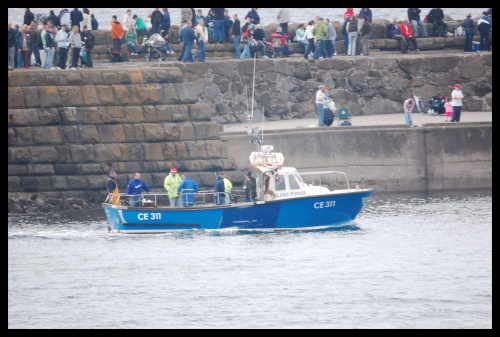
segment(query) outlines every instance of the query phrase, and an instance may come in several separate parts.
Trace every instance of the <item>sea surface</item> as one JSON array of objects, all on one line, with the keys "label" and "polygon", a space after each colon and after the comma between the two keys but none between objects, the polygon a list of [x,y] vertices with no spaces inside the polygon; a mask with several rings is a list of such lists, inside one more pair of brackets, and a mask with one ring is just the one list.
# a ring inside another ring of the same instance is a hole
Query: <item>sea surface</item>
[{"label": "sea surface", "polygon": [[[289,8],[290,23],[306,22],[315,19],[316,14],[331,20],[343,22],[343,14],[347,8]],[[122,21],[127,9],[132,9],[132,15],[136,14],[143,19],[147,19],[147,14],[152,12],[154,8],[125,8],[88,8],[90,13],[95,15],[95,17],[99,23],[99,29],[111,30],[111,16],[116,15],[119,21]],[[394,18],[401,20],[407,17],[407,12],[408,8],[371,8],[374,19],[384,19],[391,20]],[[443,8],[444,14],[449,16],[455,20],[463,20],[469,11],[473,18],[480,17],[487,8]],[[263,25],[277,22],[276,16],[279,8],[258,8],[258,12]],[[13,24],[22,24],[24,17],[24,8],[8,8],[8,21]],[[251,8],[227,8],[230,15],[237,14],[242,22]],[[180,25],[180,8],[169,8],[172,25]],[[58,15],[62,8],[31,8],[31,12],[44,14],[48,16],[50,9],[53,9],[55,14]],[[432,8],[421,8],[421,17],[422,21]],[[201,9],[204,16],[208,14],[209,8],[194,8]],[[358,14],[362,8],[354,8],[354,12]],[[74,8],[68,8],[70,11]]]},{"label": "sea surface", "polygon": [[51,328],[181,328],[186,329],[209,328],[327,328],[492,329],[492,190],[454,192],[410,193],[375,193],[355,221],[335,229],[262,233],[256,231],[218,230],[213,231],[197,230],[176,233],[143,235],[108,233],[104,211],[100,209],[38,216],[18,215],[8,217],[8,329]]}]

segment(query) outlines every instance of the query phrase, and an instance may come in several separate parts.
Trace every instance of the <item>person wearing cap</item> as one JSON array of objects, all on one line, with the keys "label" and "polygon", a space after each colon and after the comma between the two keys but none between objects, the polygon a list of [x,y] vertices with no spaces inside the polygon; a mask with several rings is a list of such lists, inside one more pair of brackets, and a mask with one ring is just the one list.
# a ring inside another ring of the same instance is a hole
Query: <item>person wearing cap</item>
[{"label": "person wearing cap", "polygon": [[256,198],[256,182],[255,178],[252,177],[251,172],[247,172],[246,175],[246,183],[245,187],[246,193],[246,202],[254,202]]},{"label": "person wearing cap", "polygon": [[109,174],[109,177],[106,183],[107,190],[109,194],[108,198],[111,203],[115,205],[122,206],[122,204],[119,195],[119,190],[116,181],[117,174],[115,170],[111,170]]},{"label": "person wearing cap", "polygon": [[86,53],[86,59],[85,64],[87,68],[93,68],[93,64],[91,54],[93,48],[95,44],[95,41],[94,36],[91,31],[92,30],[89,30],[87,25],[83,25],[82,40],[83,44],[84,42],[84,46]]},{"label": "person wearing cap", "polygon": [[177,190],[182,181],[181,177],[178,174],[178,170],[174,167],[172,167],[169,174],[166,177],[164,181],[164,187],[168,193],[169,201],[170,203],[170,207],[182,207],[180,195],[178,194]]},{"label": "person wearing cap", "polygon": [[454,89],[452,92],[452,99],[453,113],[452,117],[451,122],[459,122],[462,108],[462,104],[463,94],[461,90],[460,89],[460,84],[456,84],[454,85]]}]

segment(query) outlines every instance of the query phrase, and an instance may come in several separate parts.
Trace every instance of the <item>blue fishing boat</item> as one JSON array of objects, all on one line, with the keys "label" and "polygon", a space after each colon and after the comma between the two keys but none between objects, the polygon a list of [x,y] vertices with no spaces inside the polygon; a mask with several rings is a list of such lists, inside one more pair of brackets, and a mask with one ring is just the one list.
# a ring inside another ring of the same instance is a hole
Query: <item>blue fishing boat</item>
[{"label": "blue fishing boat", "polygon": [[[283,153],[274,152],[272,146],[260,146],[260,151],[252,152],[249,158],[251,175],[256,177],[256,188],[257,198],[251,202],[241,201],[245,197],[236,193],[224,195],[230,204],[217,205],[215,201],[217,194],[212,190],[195,192],[183,191],[181,198],[195,197],[191,207],[169,207],[166,193],[152,193],[143,196],[143,202],[141,207],[127,205],[128,194],[110,194],[103,204],[109,225],[109,229],[121,233],[159,233],[182,230],[203,229],[278,230],[298,230],[338,226],[354,220],[373,193],[373,189],[351,188],[346,173],[337,171],[305,172],[300,174],[294,167],[283,167],[284,159]],[[331,190],[323,183],[339,181],[329,176],[340,176],[345,182],[345,188]],[[315,177],[319,183],[305,183],[304,177]],[[120,198],[122,205],[116,205],[116,198]]]},{"label": "blue fishing boat", "polygon": [[[244,194],[240,195],[235,191],[230,195],[226,193],[224,200],[230,200],[228,204],[219,205],[216,199],[220,195],[212,190],[195,192],[190,190],[184,190],[181,195],[182,201],[194,200],[189,207],[170,207],[166,193],[153,193],[143,196],[141,207],[127,205],[129,196],[125,194],[110,194],[102,205],[105,211],[109,225],[107,229],[123,233],[158,233],[196,229],[209,230],[229,229],[274,231],[279,230],[298,230],[338,226],[354,220],[375,190],[367,188],[351,188],[346,173],[337,171],[309,172],[299,173],[295,167],[283,167],[285,159],[282,153],[274,152],[273,145],[262,145],[263,136],[259,138],[257,128],[252,127],[254,100],[252,96],[252,114],[247,116],[253,134],[250,143],[256,144],[258,150],[250,154],[249,174],[256,179],[256,197],[254,201],[246,201]],[[253,88],[255,88],[255,58],[254,60]],[[339,176],[341,188],[329,188],[329,186],[339,186]],[[312,183],[303,179],[313,177]]]}]

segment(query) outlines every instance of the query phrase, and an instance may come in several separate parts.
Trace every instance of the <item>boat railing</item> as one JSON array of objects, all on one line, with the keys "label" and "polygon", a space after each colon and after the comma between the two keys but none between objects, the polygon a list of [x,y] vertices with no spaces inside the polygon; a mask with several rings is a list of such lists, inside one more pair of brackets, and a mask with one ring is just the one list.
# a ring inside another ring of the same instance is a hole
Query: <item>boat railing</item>
[{"label": "boat railing", "polygon": [[347,175],[345,172],[339,171],[320,171],[316,172],[300,172],[300,176],[313,175],[318,175],[319,177],[319,185],[323,186],[322,185],[322,182],[321,175],[332,174],[337,174],[342,175],[346,178],[345,179],[347,185],[347,189],[350,189],[349,181],[348,180]]},{"label": "boat railing", "polygon": [[[185,203],[189,202],[190,205],[194,206],[198,206],[210,204],[216,204],[216,199],[217,195],[224,195],[224,199],[232,203],[236,203],[245,201],[245,190],[241,190],[233,189],[230,194],[225,192],[216,192],[213,190],[208,190],[196,192],[192,191],[184,190],[180,196],[182,201]],[[124,193],[115,194],[109,193],[104,203],[117,204],[120,200],[122,205],[127,206],[129,205],[129,197],[139,197],[143,204],[143,205],[160,206],[169,206],[170,204],[168,196],[168,193],[162,192],[150,192],[152,193],[147,193],[131,195]],[[193,195],[193,199],[189,197]]]}]

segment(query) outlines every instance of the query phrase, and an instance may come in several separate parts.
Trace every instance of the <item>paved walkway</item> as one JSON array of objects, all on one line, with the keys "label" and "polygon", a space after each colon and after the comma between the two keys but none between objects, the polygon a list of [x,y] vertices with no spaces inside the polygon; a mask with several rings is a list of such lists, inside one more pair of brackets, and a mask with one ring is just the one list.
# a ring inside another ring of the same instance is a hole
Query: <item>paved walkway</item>
[{"label": "paved walkway", "polygon": [[[395,114],[383,114],[373,115],[351,116],[351,122],[353,126],[405,126],[405,118],[403,113],[397,113]],[[264,121],[264,130],[279,130],[305,128],[317,128],[318,122],[318,118],[306,118],[302,119],[295,119],[275,121]],[[430,115],[417,112],[412,114],[414,125],[423,126],[427,124],[459,124],[446,122],[447,118],[442,115]],[[481,112],[471,111],[462,111],[459,123],[472,122],[492,122],[492,111]],[[223,125],[223,133],[238,133],[242,132],[249,133],[249,123],[234,123]],[[262,120],[254,120],[254,126],[262,128]],[[337,120],[329,127],[339,128]]]}]

